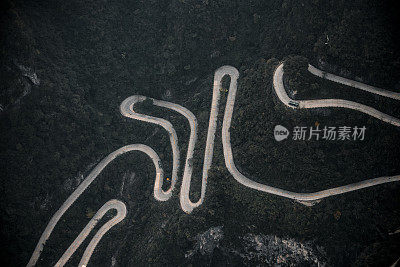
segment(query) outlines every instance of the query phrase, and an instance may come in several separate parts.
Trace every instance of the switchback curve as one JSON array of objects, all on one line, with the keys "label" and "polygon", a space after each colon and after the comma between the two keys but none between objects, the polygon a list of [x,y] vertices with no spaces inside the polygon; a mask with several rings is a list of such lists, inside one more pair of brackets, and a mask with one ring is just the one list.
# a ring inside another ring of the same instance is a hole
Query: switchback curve
[{"label": "switchback curve", "polygon": [[[99,163],[96,166],[78,187],[68,198],[52,217],[41,236],[29,261],[27,266],[34,266],[37,262],[46,242],[50,236],[56,225],[64,214],[77,199],[97,177],[107,165],[117,157],[125,153],[132,151],[140,151],[145,153],[151,158],[156,169],[156,176],[154,192],[156,198],[162,201],[166,193],[162,191],[163,179],[163,171],[160,167],[160,159],[156,152],[151,148],[142,144],[134,144],[125,146],[111,153]],[[114,222],[107,224],[101,228],[95,236],[100,240],[104,233],[108,231],[112,226],[120,221],[125,217],[126,213],[125,205],[121,202],[107,202],[98,212],[99,215],[106,211],[108,207],[117,209],[118,212]],[[98,241],[94,243],[91,242],[87,248],[87,252],[82,260],[89,261],[92,251],[93,253],[94,248]],[[93,229],[88,226],[94,221],[90,221],[80,235],[85,236]],[[61,260],[64,258],[64,254],[60,260],[60,266],[67,261]],[[77,246],[76,239],[71,246]]]},{"label": "switchback curve", "polygon": [[[295,200],[306,205],[312,205],[324,198],[353,191],[372,186],[390,182],[400,181],[400,175],[370,179],[360,182],[312,193],[298,193],[258,183],[249,179],[239,172],[234,163],[230,139],[230,129],[237,89],[237,82],[239,75],[237,69],[231,66],[224,66],[216,70],[214,77],[213,92],[204,160],[201,196],[199,200],[194,203],[190,201],[189,197],[192,169],[191,161],[193,157],[194,148],[197,137],[197,121],[194,115],[188,109],[173,103],[152,99],[154,105],[170,109],[180,113],[188,119],[191,131],[180,194],[180,202],[182,208],[187,214],[204,202],[208,172],[212,162],[215,133],[216,129],[220,95],[221,81],[224,76],[229,75],[231,79],[222,128],[222,139],[225,164],[228,170],[237,182],[249,188]],[[85,190],[108,164],[118,156],[124,153],[135,150],[144,152],[151,158],[156,169],[156,176],[154,188],[154,197],[161,202],[169,199],[176,183],[179,166],[179,151],[177,135],[171,123],[163,119],[137,113],[132,109],[135,103],[144,101],[147,97],[135,95],[124,100],[120,107],[121,115],[162,126],[169,133],[173,154],[173,166],[171,187],[166,191],[162,191],[163,179],[163,172],[160,159],[156,152],[148,146],[141,144],[127,145],[113,152],[100,162],[53,216],[42,235],[27,266],[34,266],[37,261],[46,242],[58,221],[66,211]],[[79,266],[83,266],[87,264],[96,246],[102,237],[109,229],[122,220],[126,215],[126,205],[117,200],[111,200],[100,209],[67,250],[56,265],[63,266],[92,229],[97,221],[110,209],[117,209],[117,216],[105,224],[96,234],[86,249]],[[355,109],[397,126],[400,126],[399,120],[390,116],[358,103],[344,100],[330,99],[332,100],[315,100],[299,101],[299,108],[330,107],[342,107]],[[294,101],[288,97],[283,86],[283,66],[281,63],[274,73],[273,84],[279,99],[290,108],[289,101]]]}]

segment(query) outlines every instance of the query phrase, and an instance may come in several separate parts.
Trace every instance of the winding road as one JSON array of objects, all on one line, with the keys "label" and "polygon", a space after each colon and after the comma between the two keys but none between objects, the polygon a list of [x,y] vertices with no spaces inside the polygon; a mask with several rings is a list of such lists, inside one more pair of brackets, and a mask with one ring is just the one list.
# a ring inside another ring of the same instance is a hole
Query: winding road
[{"label": "winding road", "polygon": [[323,71],[318,69],[315,67],[309,64],[308,67],[308,71],[314,75],[334,82],[346,85],[350,87],[351,87],[363,90],[367,92],[380,95],[386,97],[391,98],[396,100],[400,100],[400,93],[389,91],[358,82],[353,80],[348,79],[329,73]]},{"label": "winding road", "polygon": [[[396,126],[400,128],[400,121],[399,119],[381,112],[371,107],[355,102],[346,100],[338,99],[301,100],[294,100],[289,97],[284,87],[283,80],[283,62],[276,68],[273,79],[273,85],[276,93],[280,101],[290,108],[297,108],[289,104],[292,103],[297,103],[299,108],[303,108],[307,109],[312,108],[318,108],[335,107],[346,108],[356,110],[364,113]],[[310,65],[309,66],[308,70],[313,74],[320,77],[329,79],[329,80],[364,90],[371,93],[378,94],[382,96],[389,97],[393,99],[400,100],[400,94],[398,93],[388,91],[353,81],[331,74],[323,72]]]},{"label": "winding road", "polygon": [[[46,242],[50,236],[56,225],[64,214],[77,199],[97,177],[107,165],[117,157],[125,153],[132,151],[140,151],[146,154],[151,158],[156,169],[156,178],[154,190],[156,199],[162,200],[164,195],[169,193],[167,193],[162,190],[163,178],[163,171],[160,167],[160,159],[156,152],[151,148],[142,144],[135,144],[125,146],[111,153],[98,164],[77,188],[68,198],[52,217],[39,240],[27,266],[34,266],[37,262]],[[117,214],[111,223],[111,221],[104,225],[97,233],[90,243],[86,250],[81,262],[88,262],[93,251],[100,239],[105,233],[126,216],[126,209],[125,204],[117,200],[112,200],[108,202],[99,210],[66,252],[60,259],[57,264],[57,266],[63,266],[87,236],[94,226],[95,220],[100,218],[110,209],[117,209]]]},{"label": "winding road", "polygon": [[[381,177],[312,193],[298,193],[258,183],[249,179],[239,172],[235,165],[230,140],[230,129],[237,89],[237,81],[239,77],[239,73],[237,69],[231,66],[224,66],[216,70],[214,77],[213,92],[203,167],[202,177],[201,198],[196,202],[192,202],[189,197],[191,177],[193,171],[192,162],[195,145],[197,138],[197,119],[189,110],[179,105],[164,101],[152,99],[153,105],[173,110],[181,114],[188,120],[190,127],[190,135],[180,193],[180,203],[183,211],[189,213],[204,202],[208,175],[212,163],[215,133],[217,125],[217,118],[219,106],[221,81],[224,76],[229,75],[231,79],[225,110],[222,129],[222,139],[225,162],[226,167],[237,182],[249,188],[295,200],[306,205],[312,205],[324,198],[390,182],[400,181],[400,175],[388,177]],[[96,178],[106,166],[119,156],[130,151],[140,151],[148,155],[152,160],[155,167],[156,175],[154,187],[154,198],[160,201],[167,201],[171,196],[176,184],[179,168],[180,156],[177,135],[171,123],[167,120],[135,112],[133,108],[136,103],[144,101],[148,97],[135,95],[124,100],[120,106],[120,111],[123,116],[161,126],[169,133],[170,142],[172,147],[173,163],[171,184],[169,190],[163,191],[162,187],[164,179],[164,175],[160,159],[156,152],[151,148],[143,144],[134,144],[125,146],[111,153],[99,163],[57,211],[53,216],[42,234],[27,266],[34,266],[37,262],[47,240],[62,216]],[[117,215],[102,226],[89,243],[78,266],[86,266],[95,248],[105,233],[124,219],[127,213],[125,204],[118,200],[113,199],[104,204],[57,262],[56,266],[63,266],[82,243],[100,219],[111,209],[117,210]],[[396,126],[400,126],[399,120],[369,107],[355,102],[335,99],[313,100],[298,101],[298,108],[337,107],[351,108],[368,114]],[[279,99],[287,106],[293,108],[288,101],[296,101],[289,98],[283,86],[283,67],[281,63],[274,72],[273,83],[275,91]],[[354,87],[364,90],[397,99],[394,93],[368,86],[358,83],[353,83]],[[333,75],[328,77],[342,83],[350,81]],[[328,75],[311,68],[316,75],[326,78]]]},{"label": "winding road", "polygon": [[95,248],[104,234],[112,227],[117,224],[125,218],[126,214],[126,207],[124,203],[120,201],[113,199],[104,204],[92,218],[87,225],[73,242],[60,259],[54,266],[63,266],[70,258],[76,250],[86,238],[91,231],[96,225],[101,218],[111,209],[115,209],[117,212],[117,216],[110,220],[105,224],[103,225],[90,242],[85,251],[78,266],[86,266]]}]

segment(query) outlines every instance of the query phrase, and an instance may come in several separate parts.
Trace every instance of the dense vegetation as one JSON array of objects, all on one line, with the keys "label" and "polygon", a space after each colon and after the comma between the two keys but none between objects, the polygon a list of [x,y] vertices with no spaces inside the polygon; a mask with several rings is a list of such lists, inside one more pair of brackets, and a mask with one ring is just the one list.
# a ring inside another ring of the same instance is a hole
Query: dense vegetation
[{"label": "dense vegetation", "polygon": [[[399,174],[399,152],[396,148],[400,133],[396,128],[360,113],[344,110],[288,111],[276,98],[272,90],[272,74],[279,61],[287,58],[291,63],[284,84],[303,93],[299,97],[341,96],[351,100],[361,99],[387,112],[399,112],[394,101],[369,96],[361,92],[350,92],[341,86],[309,76],[304,70],[304,63],[310,62],[329,71],[352,78],[359,77],[370,84],[400,92],[400,43],[399,20],[391,1],[342,0],[276,1],[196,1],[192,0],[100,1],[34,1],[10,0],[2,3],[1,20],[1,105],[12,103],[23,90],[25,82],[14,62],[33,68],[41,81],[20,103],[16,103],[0,114],[1,242],[0,256],[5,265],[18,266],[26,264],[48,220],[98,161],[119,147],[133,143],[144,143],[155,149],[162,159],[166,174],[171,173],[171,150],[167,133],[155,126],[123,118],[119,112],[119,104],[129,95],[140,94],[181,104],[191,110],[199,120],[199,139],[196,147],[193,198],[197,200],[211,98],[212,74],[220,65],[231,64],[240,70],[239,88],[231,132],[235,161],[243,173],[260,182],[296,191],[312,191],[378,176]],[[94,265],[109,265],[113,255],[121,266],[150,264],[167,265],[200,264],[241,264],[240,259],[219,252],[213,257],[185,258],[185,252],[192,248],[194,235],[213,226],[224,225],[224,247],[236,247],[240,242],[238,236],[251,232],[291,237],[301,240],[313,240],[326,249],[328,263],[335,265],[366,264],[389,265],[398,257],[399,237],[387,235],[400,226],[399,186],[395,183],[328,199],[312,208],[246,188],[235,182],[224,166],[219,128],[217,132],[213,167],[210,172],[205,203],[191,215],[184,214],[179,207],[178,189],[170,202],[160,203],[151,198],[155,172],[149,159],[137,152],[125,155],[113,162],[78,200],[57,227],[46,245],[40,265],[54,264],[84,226],[91,215],[109,199],[117,198],[128,204],[128,217],[105,236],[90,261]],[[295,126],[312,126],[316,123],[337,126],[368,126],[364,142],[285,141],[277,144],[272,135],[273,128],[277,123],[291,129]],[[172,112],[155,108],[148,102],[138,107],[150,114],[168,119],[177,130],[183,159],[190,129],[184,119]],[[76,265],[88,241],[86,241],[70,261]],[[227,94],[222,94],[222,108]]]}]

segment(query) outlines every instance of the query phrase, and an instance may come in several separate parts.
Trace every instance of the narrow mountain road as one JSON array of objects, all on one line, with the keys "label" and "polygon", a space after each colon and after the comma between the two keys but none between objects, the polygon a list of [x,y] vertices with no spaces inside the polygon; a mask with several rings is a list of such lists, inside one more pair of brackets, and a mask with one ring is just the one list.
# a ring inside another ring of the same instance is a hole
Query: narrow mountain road
[{"label": "narrow mountain road", "polygon": [[[294,106],[290,103],[297,103],[298,107],[307,109],[312,108],[324,108],[328,107],[345,108],[356,110],[374,117],[398,127],[400,127],[400,119],[394,117],[381,112],[371,107],[355,102],[346,100],[338,99],[303,100],[294,100],[289,97],[284,87],[283,80],[283,62],[276,68],[273,79],[273,86],[278,97],[282,103],[291,108],[298,108]],[[395,99],[399,99],[399,94],[359,83],[354,81],[355,87],[366,91]],[[353,81],[339,77],[334,75],[328,76],[328,74],[324,75],[318,70],[311,66],[309,69],[314,74],[320,77],[330,77],[330,81],[340,81],[340,83],[352,86]]]},{"label": "narrow mountain road", "polygon": [[[148,155],[153,161],[156,171],[156,178],[154,190],[156,199],[164,199],[164,195],[168,193],[162,191],[163,177],[163,171],[160,167],[160,159],[156,152],[151,148],[142,144],[134,144],[125,146],[111,153],[98,164],[78,187],[68,198],[52,217],[39,240],[27,266],[34,266],[37,262],[46,242],[50,236],[56,225],[64,214],[77,199],[97,177],[101,173],[104,168],[116,158],[121,155],[131,151],[140,151]],[[119,211],[114,219],[113,223],[108,224],[107,228],[101,228],[92,240],[87,249],[88,253],[93,251],[98,242],[93,241],[97,237],[102,237],[104,233],[125,217],[126,213],[125,205],[122,202],[115,200],[111,202],[107,202],[94,217],[102,215],[111,208],[115,208]],[[79,236],[86,237],[93,227],[89,226],[93,223],[92,219]],[[71,255],[64,254],[60,260],[58,266],[62,266]],[[74,252],[83,240],[84,239],[76,239],[71,246],[75,247]],[[91,254],[85,254],[88,262]],[[79,241],[80,243],[74,243]]]},{"label": "narrow mountain road", "polygon": [[106,223],[100,229],[93,238],[87,247],[85,251],[79,264],[79,266],[86,266],[95,248],[104,234],[115,225],[122,221],[125,217],[127,212],[125,204],[123,202],[116,200],[110,200],[101,207],[98,211],[92,218],[87,225],[73,242],[60,259],[54,266],[64,266],[65,264],[70,258],[86,238],[91,231],[101,219],[109,210],[114,209],[117,211],[117,215]]},{"label": "narrow mountain road", "polygon": [[375,87],[352,80],[348,79],[329,73],[320,70],[309,64],[308,69],[309,72],[316,76],[338,83],[342,84],[368,92],[397,100],[400,100],[400,93],[390,91]]},{"label": "narrow mountain road", "polygon": [[[238,171],[234,162],[230,139],[230,129],[237,89],[237,81],[239,77],[239,73],[237,69],[231,66],[224,66],[216,70],[214,77],[213,92],[203,167],[202,177],[201,198],[196,202],[192,202],[189,197],[190,188],[193,169],[192,163],[194,150],[197,139],[197,119],[189,110],[179,105],[164,101],[152,99],[154,105],[173,110],[181,114],[188,120],[190,128],[190,135],[180,193],[180,203],[183,211],[189,213],[204,202],[208,175],[212,162],[220,96],[221,81],[224,76],[229,75],[231,79],[222,126],[222,139],[225,162],[226,167],[237,182],[249,188],[295,200],[306,205],[312,205],[324,198],[349,192],[385,183],[400,181],[400,175],[370,179],[360,182],[311,193],[297,193],[255,182],[246,177]],[[143,144],[134,144],[125,146],[111,153],[96,166],[53,216],[42,234],[27,266],[34,266],[37,262],[47,240],[62,216],[96,178],[106,166],[119,156],[130,151],[140,151],[148,155],[152,160],[155,167],[156,176],[154,187],[154,198],[160,201],[167,201],[171,196],[177,181],[180,161],[180,157],[177,134],[171,123],[164,119],[138,113],[134,111],[134,104],[149,99],[144,96],[134,95],[124,100],[120,106],[120,111],[123,116],[161,126],[168,132],[172,149],[173,163],[171,184],[169,190],[163,191],[162,187],[164,179],[164,175],[160,158],[153,149]],[[117,210],[117,215],[100,228],[87,247],[81,260],[79,266],[86,266],[95,248],[105,233],[125,218],[127,212],[125,204],[118,200],[111,200],[104,204],[58,261],[56,266],[64,266],[69,259],[85,239],[100,219],[111,209]],[[290,103],[297,102],[298,108],[337,107],[348,108],[360,111],[396,126],[400,126],[399,119],[392,117],[367,106],[355,102],[337,99],[331,99],[296,101],[289,98],[283,85],[283,63],[277,67],[273,79],[274,89],[280,101],[290,108],[294,108]],[[397,99],[396,93],[391,92],[358,83],[352,83],[348,80],[337,76],[328,76],[332,80],[346,84],[353,84],[359,89]],[[327,75],[314,68],[310,67],[312,72],[321,77],[327,77]]]}]

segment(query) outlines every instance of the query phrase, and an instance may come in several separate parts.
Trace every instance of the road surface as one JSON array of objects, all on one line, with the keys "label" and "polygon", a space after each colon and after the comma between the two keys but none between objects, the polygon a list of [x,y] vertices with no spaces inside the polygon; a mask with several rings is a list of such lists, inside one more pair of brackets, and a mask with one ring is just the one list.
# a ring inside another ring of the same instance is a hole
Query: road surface
[{"label": "road surface", "polygon": [[[208,171],[212,164],[213,150],[220,96],[221,81],[224,76],[229,75],[231,79],[223,120],[222,135],[223,150],[226,167],[237,182],[249,188],[295,200],[306,205],[312,205],[324,198],[349,192],[385,183],[400,181],[400,175],[375,178],[351,184],[311,193],[297,193],[255,182],[246,177],[238,171],[234,162],[230,139],[230,129],[237,89],[237,81],[239,77],[239,73],[237,69],[231,66],[224,66],[216,70],[214,77],[213,92],[202,175],[201,198],[196,202],[192,202],[189,197],[192,169],[192,162],[195,145],[197,138],[197,119],[189,110],[179,105],[164,101],[152,99],[154,105],[173,110],[181,114],[188,120],[190,127],[190,134],[180,194],[180,202],[182,210],[189,213],[204,202],[208,175]],[[155,167],[156,175],[154,187],[154,198],[160,201],[167,201],[171,196],[176,184],[180,161],[178,139],[175,131],[171,123],[164,119],[134,112],[134,104],[148,99],[144,96],[134,95],[124,100],[120,106],[120,111],[123,116],[161,126],[169,133],[173,156],[173,164],[171,184],[169,190],[163,191],[162,187],[164,179],[164,175],[160,159],[156,152],[151,148],[142,144],[134,144],[125,146],[111,153],[96,166],[53,216],[42,234],[27,266],[34,266],[37,262],[45,244],[57,223],[63,215],[76,200],[96,178],[107,165],[120,155],[132,151],[140,151],[148,155],[152,160]],[[79,266],[86,266],[95,248],[105,233],[115,225],[124,219],[126,215],[126,209],[125,204],[117,200],[111,200],[104,204],[58,261],[56,266],[63,266],[69,259],[91,231],[96,224],[109,209],[117,209],[117,215],[100,228],[87,247],[81,260]],[[355,102],[337,99],[326,99],[322,100],[311,100],[297,101],[299,108],[342,107],[360,111],[396,126],[400,126],[399,120],[369,107]],[[397,99],[396,93],[391,92],[358,83],[336,76],[323,73],[311,66],[309,71],[316,75],[345,84],[370,92]],[[296,101],[289,98],[283,86],[283,63],[277,67],[274,74],[273,83],[275,91],[279,99],[287,106],[293,108],[288,101]]]},{"label": "road surface", "polygon": [[[41,236],[27,266],[34,266],[37,262],[46,242],[50,236],[56,225],[64,214],[76,200],[98,176],[106,166],[119,156],[130,151],[140,151],[148,155],[152,160],[156,170],[156,177],[154,189],[155,197],[159,200],[164,200],[166,192],[162,191],[163,178],[163,171],[160,167],[160,159],[156,152],[151,148],[142,144],[131,144],[123,147],[111,153],[98,164],[72,194],[68,198],[52,217]],[[95,217],[104,215],[105,212],[112,208],[117,210],[117,214],[114,218],[112,222],[109,222],[99,230],[88,246],[82,259],[85,262],[89,261],[91,254],[101,237],[112,227],[119,222],[125,217],[126,213],[125,205],[121,202],[113,199],[111,202],[107,202],[96,214]],[[92,228],[93,218],[81,233],[80,237],[86,237]],[[61,258],[58,266],[62,266],[72,254],[64,254]],[[77,248],[83,240],[78,237],[71,246]]]},{"label": "road surface", "polygon": [[95,248],[104,234],[112,227],[117,224],[125,218],[127,212],[125,204],[122,202],[114,199],[109,201],[103,205],[93,217],[87,225],[73,242],[69,248],[65,252],[55,266],[64,266],[65,264],[86,238],[91,231],[96,225],[98,222],[109,210],[114,209],[117,211],[117,216],[116,216],[103,225],[93,238],[87,247],[84,253],[78,266],[86,266]]},{"label": "road surface", "polygon": [[309,72],[319,77],[338,83],[346,85],[350,87],[356,88],[359,89],[372,93],[397,100],[400,100],[400,93],[389,91],[379,88],[368,85],[352,80],[348,79],[329,73],[320,70],[309,64],[308,69]]},{"label": "road surface", "polygon": [[[289,104],[294,102],[298,104],[298,108],[318,108],[335,107],[353,109],[362,112],[398,127],[400,127],[400,119],[394,117],[381,112],[373,108],[356,102],[339,99],[330,99],[308,100],[292,100],[287,94],[283,82],[283,62],[276,68],[273,79],[273,86],[278,97],[282,103],[291,108],[297,108]],[[354,83],[358,83],[356,88],[362,89],[369,92],[378,94],[396,99],[400,96],[398,93],[387,91],[359,83],[354,81]],[[339,81],[344,84],[351,86],[349,80],[334,75],[328,76],[331,81]],[[311,67],[312,73],[323,78],[323,75],[317,72],[315,68]]]}]

